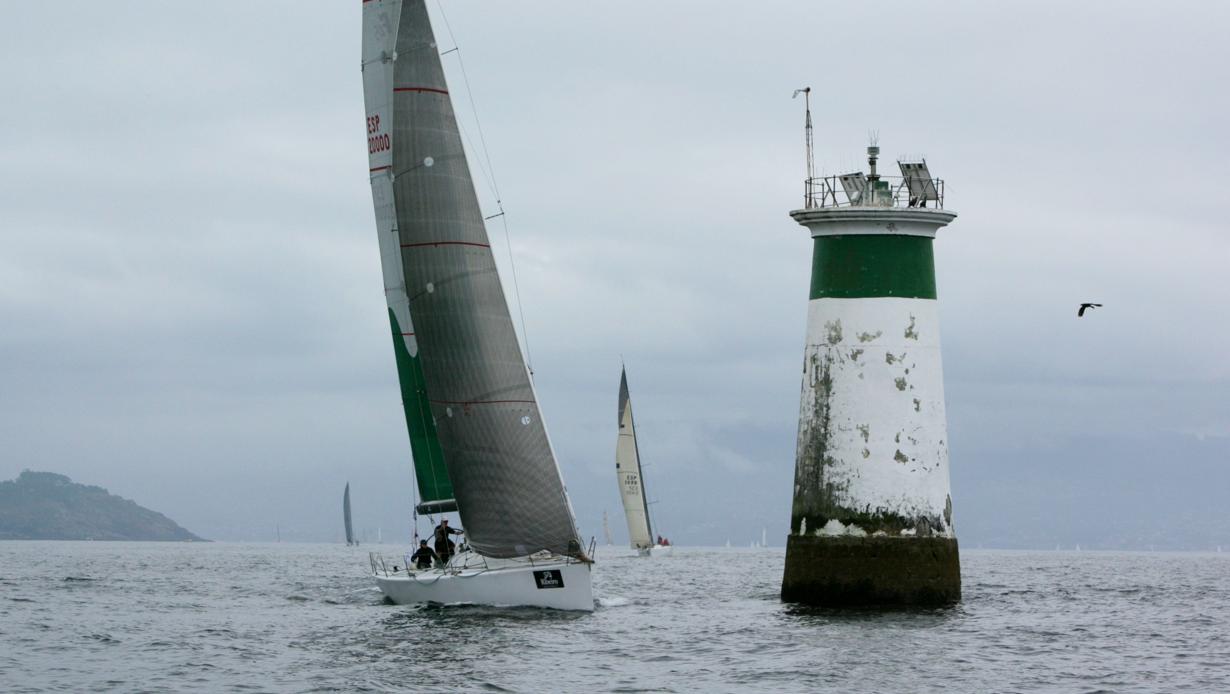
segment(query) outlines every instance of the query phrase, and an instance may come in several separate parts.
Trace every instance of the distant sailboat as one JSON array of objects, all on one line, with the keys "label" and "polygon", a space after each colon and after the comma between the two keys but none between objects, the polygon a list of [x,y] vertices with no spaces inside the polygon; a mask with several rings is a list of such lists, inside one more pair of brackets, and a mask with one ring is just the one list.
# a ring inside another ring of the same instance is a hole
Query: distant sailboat
[{"label": "distant sailboat", "polygon": [[348,482],[345,487],[343,502],[343,508],[346,545],[350,546],[357,546],[358,544],[354,536],[351,511],[350,488]]},{"label": "distant sailboat", "polygon": [[613,543],[609,525],[608,514],[604,509],[603,516],[603,531],[606,545],[610,547]]},{"label": "distant sailboat", "polygon": [[395,603],[467,603],[535,606],[592,611],[591,560],[584,548],[508,307],[471,176],[425,0],[383,0],[363,3],[362,63],[369,168],[388,314],[419,493],[418,514],[459,513],[467,542],[445,567],[417,570],[372,556],[372,567],[378,587]]},{"label": "distant sailboat", "polygon": [[627,521],[631,546],[642,556],[659,555],[669,555],[672,551],[670,544],[659,536],[655,539],[652,531],[650,514],[647,501],[625,369],[621,369],[618,416],[618,434],[616,450],[616,464],[617,478]]}]

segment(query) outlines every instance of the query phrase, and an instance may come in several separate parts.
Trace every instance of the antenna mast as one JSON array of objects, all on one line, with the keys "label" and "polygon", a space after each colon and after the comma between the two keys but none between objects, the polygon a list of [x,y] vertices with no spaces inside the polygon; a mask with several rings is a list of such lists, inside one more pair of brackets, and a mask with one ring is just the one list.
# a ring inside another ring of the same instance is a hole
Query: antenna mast
[{"label": "antenna mast", "polygon": [[810,108],[810,87],[794,90],[792,98],[796,98],[801,92],[805,96],[805,144],[806,166],[805,193],[805,208],[813,207],[812,190],[814,176],[813,135],[813,127]]}]

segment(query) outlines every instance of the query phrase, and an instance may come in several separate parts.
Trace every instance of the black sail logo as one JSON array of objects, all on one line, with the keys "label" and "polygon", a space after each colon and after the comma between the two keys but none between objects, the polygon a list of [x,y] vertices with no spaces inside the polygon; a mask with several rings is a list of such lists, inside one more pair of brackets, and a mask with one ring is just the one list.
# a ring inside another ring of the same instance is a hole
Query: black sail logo
[{"label": "black sail logo", "polygon": [[561,571],[559,570],[535,570],[533,574],[538,589],[564,588],[564,584]]}]

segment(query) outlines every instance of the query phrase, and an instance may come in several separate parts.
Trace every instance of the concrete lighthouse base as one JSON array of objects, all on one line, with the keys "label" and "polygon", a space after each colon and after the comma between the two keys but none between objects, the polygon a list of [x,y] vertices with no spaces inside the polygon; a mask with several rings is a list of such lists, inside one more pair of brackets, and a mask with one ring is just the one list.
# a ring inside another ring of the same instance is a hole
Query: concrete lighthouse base
[{"label": "concrete lighthouse base", "polygon": [[788,537],[781,597],[783,601],[828,607],[929,607],[949,605],[960,601],[961,585],[957,539],[934,537],[821,536],[792,534]]}]

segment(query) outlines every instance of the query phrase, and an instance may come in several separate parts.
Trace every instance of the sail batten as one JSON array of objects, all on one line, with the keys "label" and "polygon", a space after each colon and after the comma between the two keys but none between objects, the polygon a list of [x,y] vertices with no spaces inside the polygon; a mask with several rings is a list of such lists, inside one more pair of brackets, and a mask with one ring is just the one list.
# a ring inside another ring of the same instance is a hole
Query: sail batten
[{"label": "sail batten", "polygon": [[641,466],[631,402],[627,384],[626,371],[621,371],[621,377],[618,416],[619,430],[616,449],[616,468],[621,497],[628,526],[630,543],[633,548],[644,549],[654,545],[650,519]]},{"label": "sail batten", "polygon": [[467,162],[425,3],[421,0],[384,0],[364,5],[364,85],[368,111],[369,161],[389,309],[395,326],[395,351],[409,355],[409,380],[398,361],[412,443],[418,426],[421,448],[412,448],[423,508],[446,508],[451,501],[459,512],[469,546],[481,554],[499,558],[523,556],[542,550],[583,557],[572,511],[549,440],[501,284]]}]

